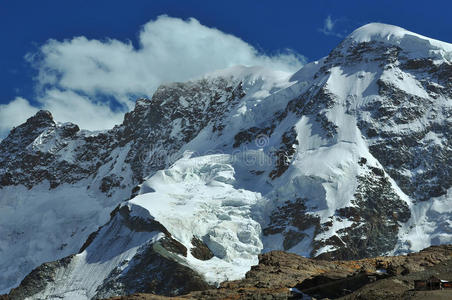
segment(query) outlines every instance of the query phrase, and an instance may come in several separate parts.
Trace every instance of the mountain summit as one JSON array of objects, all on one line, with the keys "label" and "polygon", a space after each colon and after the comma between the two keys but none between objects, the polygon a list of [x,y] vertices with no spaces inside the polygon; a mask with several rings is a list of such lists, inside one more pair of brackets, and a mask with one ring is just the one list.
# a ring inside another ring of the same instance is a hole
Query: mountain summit
[{"label": "mountain summit", "polygon": [[348,36],[344,41],[353,41],[354,43],[381,42],[389,45],[398,46],[413,53],[414,55],[417,50],[422,51],[437,51],[450,59],[450,55],[452,51],[452,46],[451,44],[433,39],[417,34],[396,26],[378,23],[370,23],[357,29]]},{"label": "mountain summit", "polygon": [[139,292],[176,295],[241,278],[257,261],[260,253],[272,250],[283,250],[305,256],[329,259],[354,259],[416,251],[431,245],[452,242],[451,207],[452,187],[452,45],[426,38],[395,26],[373,23],[357,29],[326,57],[306,65],[294,74],[285,74],[259,68],[238,67],[217,72],[198,80],[161,86],[150,99],[139,99],[133,111],[126,114],[123,123],[108,131],[89,132],[69,123],[56,123],[42,111],[14,130],[0,145],[0,235],[5,237],[0,242],[0,293],[20,285],[11,294],[18,298],[41,299],[61,298],[94,299]]}]

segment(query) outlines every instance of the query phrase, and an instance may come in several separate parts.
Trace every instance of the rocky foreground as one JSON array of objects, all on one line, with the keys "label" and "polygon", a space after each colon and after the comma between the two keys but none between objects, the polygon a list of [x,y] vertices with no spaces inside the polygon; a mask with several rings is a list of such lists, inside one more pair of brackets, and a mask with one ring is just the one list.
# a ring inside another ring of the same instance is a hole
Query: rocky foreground
[{"label": "rocky foreground", "polygon": [[[246,278],[242,280],[226,282],[219,287],[195,292],[172,299],[310,299],[323,299],[327,298],[332,299],[452,299],[452,290],[424,291],[414,291],[414,280],[422,280],[434,275],[443,280],[452,280],[452,245],[443,245],[430,247],[418,252],[403,256],[369,258],[360,260],[342,261],[331,261],[310,259],[281,251],[273,251],[259,256],[259,264],[255,266],[246,274]],[[115,300],[170,299],[165,297],[145,293],[111,298]],[[296,290],[303,291],[305,295],[299,294]]]},{"label": "rocky foreground", "polygon": [[[251,268],[244,279],[235,281],[224,282],[217,288],[213,287],[199,286],[199,290],[177,297],[167,297],[154,295],[158,288],[153,282],[149,282],[147,293],[143,293],[110,298],[110,300],[178,299],[347,299],[452,299],[452,290],[422,291],[414,291],[414,280],[424,280],[433,275],[441,279],[452,281],[452,245],[442,245],[427,248],[419,252],[406,255],[369,258],[358,260],[346,260],[332,261],[306,258],[298,255],[281,251],[272,251],[259,256],[259,264]],[[25,299],[25,294],[20,287],[12,290],[9,295],[0,296],[0,300]],[[174,274],[175,279],[180,274]]]}]

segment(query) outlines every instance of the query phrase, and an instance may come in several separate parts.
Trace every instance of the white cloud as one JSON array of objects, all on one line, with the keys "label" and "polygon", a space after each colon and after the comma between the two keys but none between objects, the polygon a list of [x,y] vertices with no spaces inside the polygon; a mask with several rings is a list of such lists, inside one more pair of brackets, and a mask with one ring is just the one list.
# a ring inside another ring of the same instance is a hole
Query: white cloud
[{"label": "white cloud", "polygon": [[331,31],[333,30],[334,24],[332,20],[330,15],[325,19],[325,23],[324,26],[326,30]]},{"label": "white cloud", "polygon": [[337,22],[340,20],[333,20],[330,14],[325,18],[324,23],[322,28],[318,28],[318,32],[319,31],[328,36],[334,36],[339,38],[343,38],[344,36],[345,35],[338,32],[337,32],[336,28]]},{"label": "white cloud", "polygon": [[301,66],[300,57],[290,52],[271,57],[260,54],[255,48],[238,38],[215,29],[204,26],[194,19],[184,20],[162,16],[156,20],[149,22],[143,26],[139,35],[139,48],[135,49],[132,44],[110,39],[104,41],[94,40],[89,40],[84,37],[79,37],[61,42],[54,40],[50,40],[42,47],[39,55],[29,56],[29,60],[33,62],[39,73],[37,80],[41,86],[51,85],[63,89],[69,89],[86,93],[93,96],[100,93],[115,96],[119,101],[127,103],[130,95],[144,94],[150,96],[161,82],[186,80],[213,70],[226,68],[237,64],[250,65],[265,65],[278,69],[291,72],[295,71]]},{"label": "white cloud", "polygon": [[[42,108],[50,110],[57,121],[72,121],[87,129],[106,129],[121,121],[124,112],[132,108],[136,97],[143,96],[150,97],[158,86],[163,82],[184,81],[218,69],[222,69],[241,64],[246,66],[261,65],[287,72],[294,72],[300,68],[304,59],[302,56],[288,50],[273,56],[269,56],[258,52],[255,48],[237,37],[203,25],[193,18],[186,20],[162,16],[149,22],[142,27],[138,37],[139,45],[135,48],[131,42],[125,42],[113,39],[97,40],[89,40],[84,36],[62,41],[50,40],[41,47],[38,53],[28,54],[26,58],[38,72],[36,79],[36,100]],[[13,125],[8,121],[0,118],[0,129]],[[30,109],[21,114],[23,119],[29,118]],[[116,107],[118,111],[113,111],[110,107]]]},{"label": "white cloud", "polygon": [[27,118],[36,113],[38,109],[30,105],[30,104],[25,98],[18,97],[9,103],[4,105],[0,105],[0,139],[7,135],[7,134],[11,128],[17,126],[26,121]]}]

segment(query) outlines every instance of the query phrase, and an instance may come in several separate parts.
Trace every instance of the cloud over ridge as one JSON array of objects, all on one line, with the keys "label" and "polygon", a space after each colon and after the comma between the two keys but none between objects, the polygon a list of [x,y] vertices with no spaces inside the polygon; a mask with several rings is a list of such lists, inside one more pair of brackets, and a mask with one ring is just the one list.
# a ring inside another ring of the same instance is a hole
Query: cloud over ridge
[{"label": "cloud over ridge", "polygon": [[[36,81],[36,101],[42,109],[50,109],[57,121],[69,121],[79,124],[82,128],[94,130],[110,128],[122,120],[123,113],[131,108],[137,96],[150,96],[161,83],[188,80],[216,70],[238,65],[254,66],[259,65],[290,73],[300,68],[304,60],[303,56],[287,49],[276,55],[270,56],[259,52],[254,47],[237,37],[203,25],[194,18],[184,20],[167,16],[161,16],[143,25],[138,36],[138,47],[134,47],[131,42],[125,42],[114,39],[96,40],[82,36],[62,41],[50,40],[40,47],[37,53],[28,54],[26,58],[37,71]],[[20,111],[20,106],[24,108],[23,112],[13,120],[0,118],[0,137],[5,134],[5,130],[24,121],[35,108],[24,98],[18,98],[8,104],[0,106],[0,112],[10,110]]]}]

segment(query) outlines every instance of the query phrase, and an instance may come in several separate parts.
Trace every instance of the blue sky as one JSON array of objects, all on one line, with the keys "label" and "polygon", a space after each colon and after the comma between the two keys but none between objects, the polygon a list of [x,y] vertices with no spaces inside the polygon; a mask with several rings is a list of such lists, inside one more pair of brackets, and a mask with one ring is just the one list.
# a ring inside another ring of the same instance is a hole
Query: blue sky
[{"label": "blue sky", "polygon": [[[71,119],[71,109],[65,112],[64,108],[76,103],[72,111],[80,111],[98,109],[100,117],[111,122],[101,120],[93,124],[87,124],[86,128],[108,127],[119,120],[122,113],[130,108],[130,99],[151,92],[162,81],[182,80],[209,70],[208,66],[225,66],[236,63],[250,64],[270,61],[272,65],[290,71],[306,61],[311,61],[327,55],[346,35],[358,27],[370,22],[380,22],[400,26],[417,33],[452,43],[451,1],[231,1],[175,1],[141,0],[125,1],[103,0],[99,1],[23,0],[3,0],[0,5],[0,31],[2,43],[0,59],[0,105],[0,139],[4,130],[21,122],[38,108],[54,108],[61,121],[75,121],[84,122],[92,116]],[[155,47],[150,40],[146,51],[146,34],[157,42],[170,43],[160,51],[168,51],[174,57],[179,57],[185,47],[183,43],[192,43],[189,54],[196,56],[195,37],[200,31],[209,35],[210,43],[216,44],[216,39],[230,39],[209,50],[209,55],[200,52],[200,56],[207,57],[214,51],[219,56],[204,64],[199,60],[187,65],[183,65],[191,56],[181,56],[181,63],[172,66],[171,61],[152,52]],[[128,52],[124,60],[143,59],[148,55],[155,55],[153,63],[148,66],[158,72],[135,70],[128,78],[142,78],[136,74],[145,73],[143,82],[131,81],[130,90],[125,86],[119,89],[111,78],[117,78],[127,64],[109,65],[112,60],[119,59],[118,54]],[[93,50],[96,66],[111,71],[104,81],[91,85],[77,77],[85,70],[96,75],[99,70],[76,68],[75,64],[80,64],[92,55]],[[221,53],[221,47],[241,49],[236,56]],[[103,62],[96,55],[102,56],[100,49],[106,53],[116,53]],[[161,15],[173,17],[153,23]],[[229,34],[243,41],[234,40],[224,34]],[[179,70],[186,67],[187,72],[179,75]],[[165,61],[169,70],[163,74],[161,69],[165,69]],[[145,88],[145,79],[149,80],[149,88]],[[131,91],[134,87],[138,91],[136,96]],[[199,23],[189,21],[189,17],[196,19]],[[73,40],[82,35],[85,40]],[[68,65],[75,56],[74,65]]]}]

